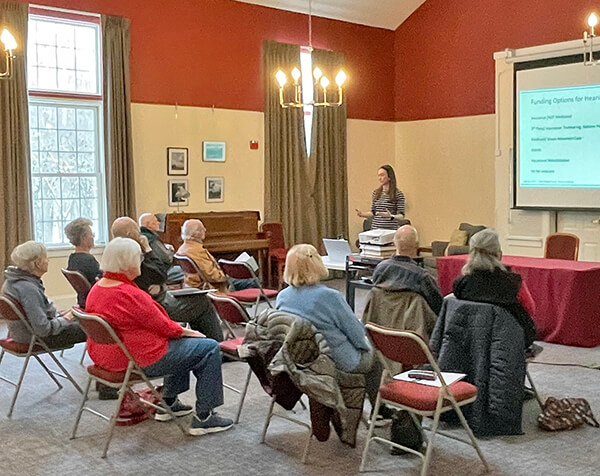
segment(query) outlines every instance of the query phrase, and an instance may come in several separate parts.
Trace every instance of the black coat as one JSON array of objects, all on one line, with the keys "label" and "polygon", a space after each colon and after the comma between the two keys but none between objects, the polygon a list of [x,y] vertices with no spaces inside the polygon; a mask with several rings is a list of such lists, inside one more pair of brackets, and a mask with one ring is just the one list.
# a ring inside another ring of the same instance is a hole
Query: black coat
[{"label": "black coat", "polygon": [[505,309],[490,304],[469,302],[455,299],[445,299],[441,312],[430,340],[431,349],[442,371],[466,373],[465,380],[479,388],[476,401],[464,407],[464,413],[475,435],[509,435],[522,433],[521,423],[525,373],[525,350],[523,338],[523,330]]}]

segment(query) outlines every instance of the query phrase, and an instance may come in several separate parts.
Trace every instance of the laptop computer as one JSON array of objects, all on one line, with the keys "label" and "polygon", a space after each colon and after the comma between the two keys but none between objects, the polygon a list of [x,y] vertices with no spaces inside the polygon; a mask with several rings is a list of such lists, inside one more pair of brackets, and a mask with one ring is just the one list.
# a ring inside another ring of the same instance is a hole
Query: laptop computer
[{"label": "laptop computer", "polygon": [[350,246],[347,240],[343,239],[330,239],[324,238],[323,242],[327,255],[322,257],[323,263],[327,268],[334,269],[345,270],[346,257],[352,253]]}]

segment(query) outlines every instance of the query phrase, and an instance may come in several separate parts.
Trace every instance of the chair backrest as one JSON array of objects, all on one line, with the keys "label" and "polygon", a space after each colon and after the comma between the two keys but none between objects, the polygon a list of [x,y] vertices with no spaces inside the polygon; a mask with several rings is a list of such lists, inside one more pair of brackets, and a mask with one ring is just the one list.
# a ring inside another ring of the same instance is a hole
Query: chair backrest
[{"label": "chair backrest", "polygon": [[9,296],[4,294],[0,294],[0,315],[3,319],[8,320],[17,321],[21,320],[27,322],[25,317],[25,313],[20,303],[13,298]]},{"label": "chair backrest", "polygon": [[180,254],[175,254],[173,257],[174,261],[181,267],[185,274],[198,275],[200,280],[204,283],[202,287],[210,287],[210,283],[207,277],[192,258],[188,256]]},{"label": "chair backrest", "polygon": [[261,225],[261,231],[270,233],[269,238],[269,245],[270,249],[274,249],[281,248],[285,249],[285,241],[282,223],[276,222],[266,222]]},{"label": "chair backrest", "polygon": [[545,243],[544,254],[545,258],[569,260],[575,261],[578,259],[579,243],[579,239],[576,235],[568,233],[555,233],[547,236]]},{"label": "chair backrest", "polygon": [[247,279],[252,278],[256,279],[256,275],[252,269],[247,263],[239,261],[232,261],[223,259],[219,259],[218,263],[221,267],[227,276],[237,279]]},{"label": "chair backrest", "polygon": [[61,268],[62,273],[77,293],[86,294],[91,288],[91,284],[83,274],[78,271],[74,270],[70,270],[63,268]]},{"label": "chair backrest", "polygon": [[436,367],[435,361],[424,340],[415,332],[398,330],[382,326],[369,322],[366,327],[369,336],[375,347],[383,356],[392,361],[402,364],[403,367],[410,367],[429,363]]},{"label": "chair backrest", "polygon": [[235,324],[244,324],[249,322],[250,318],[241,304],[234,298],[226,296],[214,294],[215,293],[208,293],[208,297],[212,302],[222,320]]}]

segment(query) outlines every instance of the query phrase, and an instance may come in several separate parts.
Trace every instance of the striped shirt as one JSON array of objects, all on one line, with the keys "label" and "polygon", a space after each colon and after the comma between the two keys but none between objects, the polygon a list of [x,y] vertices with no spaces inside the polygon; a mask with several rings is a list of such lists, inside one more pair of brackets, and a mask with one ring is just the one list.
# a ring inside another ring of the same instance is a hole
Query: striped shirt
[{"label": "striped shirt", "polygon": [[382,212],[389,211],[392,215],[405,214],[405,199],[404,195],[400,190],[396,189],[396,203],[394,204],[387,193],[383,192],[378,200],[376,198],[376,189],[372,195],[372,206],[371,211],[373,215],[373,219],[371,229],[390,229],[394,230],[399,228],[399,222],[394,218],[390,218],[378,216],[376,212]]}]

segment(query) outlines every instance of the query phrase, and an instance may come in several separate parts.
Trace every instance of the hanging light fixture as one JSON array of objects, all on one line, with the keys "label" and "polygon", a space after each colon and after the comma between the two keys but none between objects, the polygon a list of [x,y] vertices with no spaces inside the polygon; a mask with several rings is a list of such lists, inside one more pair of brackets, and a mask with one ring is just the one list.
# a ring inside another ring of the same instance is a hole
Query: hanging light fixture
[{"label": "hanging light fixture", "polygon": [[17,48],[17,43],[13,35],[5,28],[0,35],[0,42],[2,42],[5,54],[6,60],[6,70],[0,73],[0,79],[10,79],[12,72],[12,64],[14,57],[13,50]]},{"label": "hanging light fixture", "polygon": [[[294,67],[291,72],[293,92],[293,101],[286,102],[284,98],[285,87],[288,82],[287,76],[280,68],[275,74],[275,78],[279,86],[279,101],[282,108],[303,108],[304,106],[327,107],[337,107],[342,105],[343,101],[343,91],[342,87],[347,78],[345,72],[340,69],[336,76],[335,81],[337,88],[336,100],[332,102],[332,93],[327,91],[330,85],[330,81],[322,72],[318,66],[313,69],[314,91],[313,96],[314,100],[305,102],[303,101],[301,73],[299,67]],[[308,49],[312,54],[313,49],[312,44],[312,0],[309,0],[309,44]]]},{"label": "hanging light fixture", "polygon": [[584,65],[589,66],[600,65],[600,59],[594,59],[594,38],[596,37],[594,29],[598,23],[598,18],[595,13],[591,13],[587,19],[587,23],[590,28],[590,32],[584,31],[583,36],[583,41],[584,49],[583,53],[584,59]]}]

